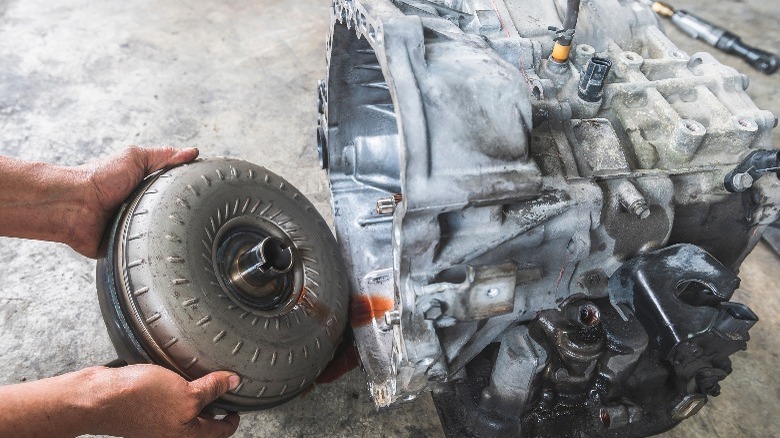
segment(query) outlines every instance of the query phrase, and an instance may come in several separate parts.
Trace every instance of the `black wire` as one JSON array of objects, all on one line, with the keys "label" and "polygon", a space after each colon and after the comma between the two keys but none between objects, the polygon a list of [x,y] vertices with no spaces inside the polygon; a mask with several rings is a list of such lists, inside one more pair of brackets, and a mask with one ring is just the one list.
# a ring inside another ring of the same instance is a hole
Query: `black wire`
[{"label": "black wire", "polygon": [[[580,6],[580,0],[567,0],[567,9],[564,24],[564,36],[557,42],[564,46],[569,46],[572,42],[574,32],[577,24]],[[565,32],[570,31],[572,32]]]}]

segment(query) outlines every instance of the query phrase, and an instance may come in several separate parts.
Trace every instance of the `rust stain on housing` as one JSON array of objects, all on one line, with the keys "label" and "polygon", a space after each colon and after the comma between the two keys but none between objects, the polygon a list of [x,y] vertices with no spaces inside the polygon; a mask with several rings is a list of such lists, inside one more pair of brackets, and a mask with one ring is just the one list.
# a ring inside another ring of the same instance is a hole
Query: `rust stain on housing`
[{"label": "rust stain on housing", "polygon": [[386,312],[394,309],[394,303],[392,299],[376,296],[362,296],[352,299],[351,306],[351,323],[354,328],[365,326],[371,323],[374,318],[383,318]]}]

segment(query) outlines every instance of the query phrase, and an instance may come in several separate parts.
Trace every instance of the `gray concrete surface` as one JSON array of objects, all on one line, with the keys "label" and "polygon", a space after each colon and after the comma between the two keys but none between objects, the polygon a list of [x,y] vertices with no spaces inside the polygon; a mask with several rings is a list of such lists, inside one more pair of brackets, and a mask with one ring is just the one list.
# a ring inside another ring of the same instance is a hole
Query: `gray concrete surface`
[{"label": "gray concrete surface", "polygon": [[[324,43],[328,22],[327,0],[175,1],[0,0],[0,154],[73,166],[120,150],[128,144],[198,146],[204,155],[230,155],[261,163],[286,177],[312,199],[321,211],[329,210],[324,174],[318,169],[314,140],[316,83],[324,71]],[[110,361],[114,356],[100,316],[95,291],[94,263],[60,245],[0,238],[0,385],[38,379]],[[736,355],[733,375],[723,384],[723,393],[696,416],[665,436],[763,437],[780,435],[780,378],[777,374],[780,324],[780,259],[761,245],[741,270],[747,292],[736,297],[754,308],[762,320],[755,328],[748,352]],[[337,383],[319,386],[307,396],[270,411],[244,415],[237,437],[352,437],[442,437],[433,404],[427,395],[414,404],[389,412],[375,413],[359,372],[353,371]],[[779,12],[772,2],[753,0],[712,2],[692,0],[677,3],[725,25],[754,42],[764,39],[768,47],[780,47]],[[743,62],[720,55],[715,56],[754,78],[749,92],[760,106],[780,114],[780,75],[765,77],[751,71]],[[669,35],[690,53],[708,48],[671,30]],[[780,133],[775,131],[775,144],[780,145]]]}]

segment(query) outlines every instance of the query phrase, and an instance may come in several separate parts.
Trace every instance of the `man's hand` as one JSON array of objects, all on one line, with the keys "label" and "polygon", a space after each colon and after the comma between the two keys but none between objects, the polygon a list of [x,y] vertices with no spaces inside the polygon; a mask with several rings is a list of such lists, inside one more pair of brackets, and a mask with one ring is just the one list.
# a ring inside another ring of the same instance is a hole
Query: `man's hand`
[{"label": "man's hand", "polygon": [[215,372],[189,383],[175,373],[155,365],[136,365],[114,369],[96,367],[49,379],[24,384],[0,387],[0,436],[29,437],[70,437],[85,434],[101,434],[131,438],[158,437],[162,438],[199,437],[208,438],[229,437],[236,431],[239,421],[238,415],[232,414],[220,420],[199,416],[204,407],[238,385],[240,381],[238,376],[229,372]]},{"label": "man's hand", "polygon": [[81,213],[75,223],[70,224],[69,235],[66,243],[78,252],[88,257],[94,258],[98,256],[98,250],[104,231],[119,206],[127,198],[146,176],[158,170],[190,162],[199,156],[196,148],[178,149],[170,147],[152,148],[146,149],[133,146],[114,156],[81,166],[79,170],[83,172],[84,194],[84,202]]},{"label": "man's hand", "polygon": [[54,241],[65,243],[83,255],[94,258],[98,256],[98,250],[104,231],[119,205],[125,200],[147,175],[161,169],[190,162],[198,156],[197,148],[179,149],[170,147],[150,148],[130,147],[121,153],[96,162],[77,167],[63,167],[42,163],[31,163],[9,158],[0,157],[0,220],[0,235]]},{"label": "man's hand", "polygon": [[152,365],[136,365],[114,369],[98,368],[85,371],[95,374],[97,382],[105,382],[106,387],[101,396],[104,400],[97,404],[96,422],[91,425],[90,433],[117,435],[127,438],[138,437],[228,437],[234,433],[239,423],[238,415],[232,414],[221,420],[199,417],[202,410],[210,403],[239,385],[240,379],[237,375],[227,372],[216,372],[189,383],[173,371]]}]

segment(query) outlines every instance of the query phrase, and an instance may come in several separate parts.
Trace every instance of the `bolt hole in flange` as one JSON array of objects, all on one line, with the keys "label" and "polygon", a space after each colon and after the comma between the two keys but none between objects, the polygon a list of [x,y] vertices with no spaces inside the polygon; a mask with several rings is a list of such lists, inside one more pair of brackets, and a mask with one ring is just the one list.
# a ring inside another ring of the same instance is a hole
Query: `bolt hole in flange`
[{"label": "bolt hole in flange", "polygon": [[620,58],[627,66],[634,67],[638,67],[643,64],[644,60],[639,54],[632,52],[623,52],[620,54]]},{"label": "bolt hole in flange", "polygon": [[348,283],[344,277],[345,268],[335,239],[315,207],[287,182],[266,169],[244,161],[224,158],[203,160],[161,172],[147,179],[122,207],[105,239],[106,256],[98,262],[98,297],[109,334],[120,358],[129,363],[156,363],[175,371],[191,381],[217,369],[238,372],[243,384],[210,406],[223,411],[244,411],[270,408],[294,398],[309,386],[334,355],[347,321]]},{"label": "bolt hole in flange", "polygon": [[585,44],[580,44],[577,46],[577,50],[586,55],[591,55],[595,54],[595,48],[589,45]]},{"label": "bolt hole in flange", "polygon": [[758,124],[753,120],[747,117],[735,116],[734,121],[735,125],[741,130],[750,133],[754,133],[758,131]]},{"label": "bolt hole in flange", "polygon": [[686,130],[692,133],[697,134],[705,132],[706,130],[702,124],[694,120],[682,120],[682,124]]}]

